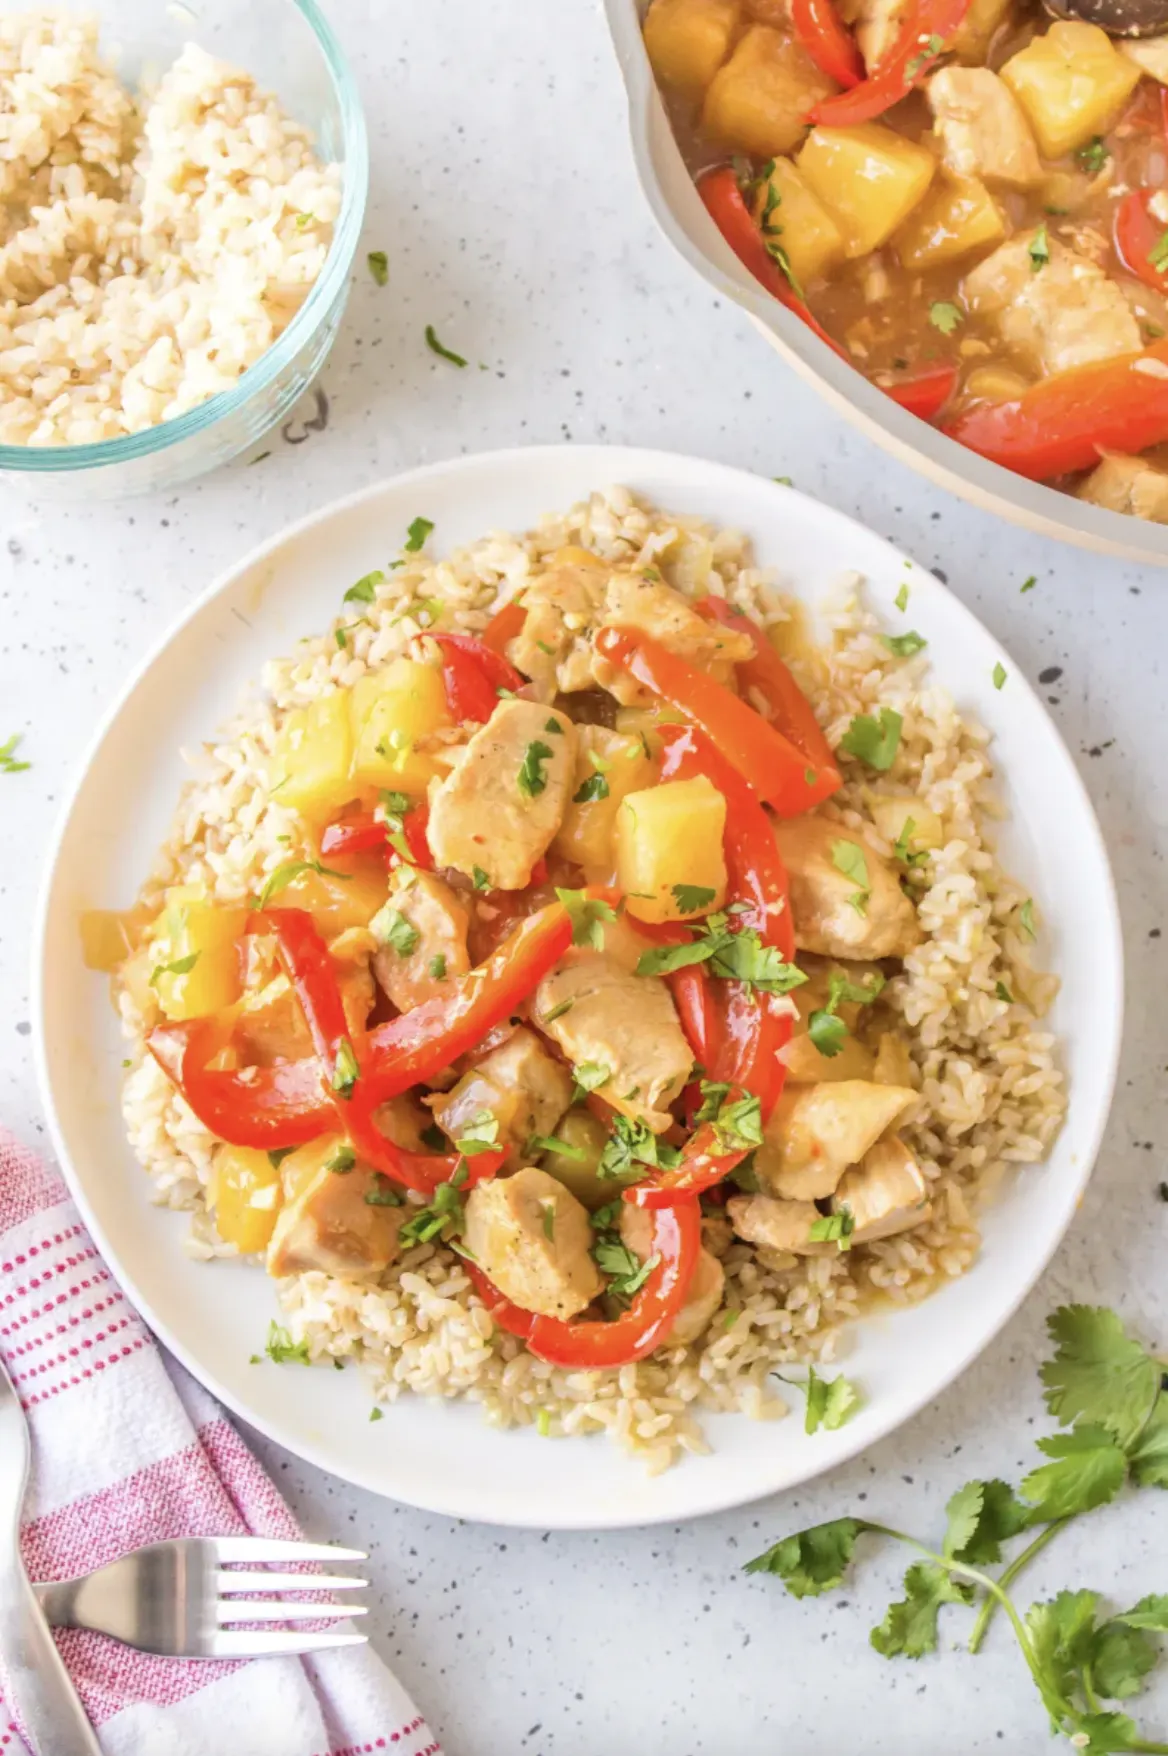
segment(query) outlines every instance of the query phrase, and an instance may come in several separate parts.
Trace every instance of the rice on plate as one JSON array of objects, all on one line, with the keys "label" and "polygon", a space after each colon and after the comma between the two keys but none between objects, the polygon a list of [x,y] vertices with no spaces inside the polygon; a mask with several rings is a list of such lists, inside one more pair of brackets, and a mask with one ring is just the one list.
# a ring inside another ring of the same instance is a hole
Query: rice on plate
[{"label": "rice on plate", "polygon": [[[988,734],[960,717],[910,631],[883,634],[852,575],[816,630],[756,567],[743,537],[652,508],[615,488],[519,537],[496,533],[435,562],[419,519],[397,560],[354,584],[335,627],[266,667],[260,696],[197,758],[170,835],[136,909],[118,924],[115,993],[128,1040],[124,1120],[157,1202],[191,1212],[190,1252],[268,1262],[279,1304],[272,1357],[362,1364],[384,1402],[406,1391],[478,1401],[491,1423],[566,1435],[603,1430],[655,1470],[705,1446],[701,1410],[780,1416],[776,1368],[834,1359],[846,1326],[878,1303],[916,1301],[969,1267],[978,1251],[977,1209],[1007,1168],[1043,1159],[1067,1107],[1054,1039],[1040,1024],[1058,984],[1031,965],[1037,905],[995,862]],[[475,1041],[444,1035],[465,997],[498,1001]],[[295,916],[328,945],[323,995],[305,943],[288,937]],[[766,652],[782,654],[802,690],[768,695]],[[758,900],[755,877],[786,886],[791,896]]]}]

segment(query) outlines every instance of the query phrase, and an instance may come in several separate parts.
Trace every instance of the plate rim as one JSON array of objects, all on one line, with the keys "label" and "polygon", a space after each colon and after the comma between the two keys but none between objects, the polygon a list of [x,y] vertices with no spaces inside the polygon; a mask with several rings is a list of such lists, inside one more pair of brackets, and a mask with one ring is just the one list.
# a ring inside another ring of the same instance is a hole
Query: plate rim
[{"label": "plate rim", "polygon": [[217,1401],[272,1442],[328,1474],[397,1504],[409,1504],[429,1513],[507,1528],[573,1530],[638,1528],[716,1514],[800,1488],[848,1462],[915,1418],[930,1401],[945,1392],[1003,1331],[1044,1274],[1065,1238],[1093,1172],[1113,1105],[1123,1041],[1125,984],[1122,925],[1114,874],[1094,805],[1059,727],[1018,665],[1011,670],[1011,689],[1025,694],[1046,723],[1091,836],[1107,918],[1100,922],[1099,947],[1111,979],[1103,1015],[1105,1067],[1097,1110],[1088,1133],[1077,1143],[1076,1164],[1061,1193],[1063,1211],[1044,1251],[1031,1263],[987,1327],[947,1364],[944,1373],[913,1390],[903,1404],[838,1443],[831,1456],[789,1481],[778,1468],[745,1491],[729,1482],[718,1490],[716,1474],[704,1479],[696,1468],[688,1512],[671,1506],[654,1515],[640,1507],[574,1516],[570,1504],[554,1522],[544,1517],[537,1523],[496,1509],[486,1517],[442,1493],[402,1501],[360,1464],[345,1469],[308,1435],[291,1438],[278,1421],[259,1414],[206,1367],[137,1291],[132,1274],[119,1259],[93,1209],[69,1153],[54,1094],[46,1032],[45,974],[52,900],[63,844],[95,761],[133,693],[188,625],[239,579],[308,532],[394,489],[491,468],[528,467],[570,455],[596,476],[596,487],[682,466],[733,480],[778,497],[794,496],[902,562],[907,559],[947,601],[948,612],[987,639],[998,640],[947,584],[884,536],[823,500],[735,465],[659,447],[563,443],[504,447],[445,458],[381,477],[308,513],[267,537],[220,571],[166,627],[126,678],[89,738],[55,819],[41,871],[33,919],[31,1009],[34,1069],[57,1166],[104,1262],[153,1335]]}]

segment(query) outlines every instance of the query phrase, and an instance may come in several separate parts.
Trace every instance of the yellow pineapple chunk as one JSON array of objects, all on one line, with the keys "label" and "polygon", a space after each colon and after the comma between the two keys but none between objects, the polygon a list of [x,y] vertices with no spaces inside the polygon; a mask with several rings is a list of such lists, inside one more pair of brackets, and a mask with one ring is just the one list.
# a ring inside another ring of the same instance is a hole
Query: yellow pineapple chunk
[{"label": "yellow pineapple chunk", "polygon": [[765,158],[790,151],[805,137],[807,112],[819,101],[835,92],[835,84],[821,71],[801,44],[771,27],[756,25],[748,29],[710,84],[702,111],[702,128],[707,134],[737,150]]},{"label": "yellow pineapple chunk", "polygon": [[775,160],[769,178],[759,189],[755,204],[755,216],[768,241],[777,244],[784,252],[795,280],[802,288],[827,274],[844,258],[844,239],[833,218],[807,184],[791,161],[781,157]]},{"label": "yellow pineapple chunk", "polygon": [[925,195],[936,169],[936,161],[928,149],[903,137],[881,124],[865,123],[852,127],[814,127],[796,162],[803,179],[831,214],[844,237],[845,255],[859,257],[879,248],[900,226]]},{"label": "yellow pineapple chunk", "polygon": [[742,22],[741,0],[653,0],[644,23],[644,43],[655,77],[663,85],[673,87],[694,97],[702,94],[725,59]]},{"label": "yellow pineapple chunk", "polygon": [[209,1195],[218,1232],[223,1241],[234,1245],[244,1254],[256,1253],[267,1249],[283,1200],[283,1190],[278,1154],[275,1163],[267,1151],[223,1144],[215,1152],[212,1162]]},{"label": "yellow pineapple chunk", "polygon": [[892,241],[903,266],[914,270],[928,268],[955,260],[980,247],[996,242],[1005,235],[1006,221],[1001,209],[980,180],[942,175]]},{"label": "yellow pineapple chunk", "polygon": [[615,859],[613,840],[616,816],[622,800],[629,794],[652,786],[657,766],[639,733],[624,734],[598,726],[582,725],[577,728],[576,765],[571,791],[571,801],[552,845],[556,853],[580,866],[590,882],[607,882],[613,874]]},{"label": "yellow pineapple chunk", "polygon": [[289,712],[281,725],[269,765],[269,789],[275,801],[309,817],[326,815],[338,809],[353,795],[348,779],[352,747],[348,691],[336,691]]},{"label": "yellow pineapple chunk", "polygon": [[709,780],[702,776],[687,780],[673,781],[628,795],[621,803],[616,819],[617,882],[627,897],[627,912],[634,918],[654,923],[692,918],[720,908],[725,900],[727,876],[723,853],[726,801]]},{"label": "yellow pineapple chunk", "polygon": [[1106,133],[1142,75],[1139,67],[1118,51],[1104,31],[1095,25],[1074,21],[1059,21],[1004,64],[1000,74],[1024,108],[1045,157],[1055,159],[1073,151],[1097,135]]},{"label": "yellow pineapple chunk", "polygon": [[351,706],[354,746],[351,778],[361,787],[388,788],[416,796],[424,794],[429,783],[440,771],[432,758],[416,751],[418,742],[450,723],[441,671],[434,667],[399,656],[383,669],[362,678],[353,689]]},{"label": "yellow pineapple chunk", "polygon": [[171,887],[149,940],[150,983],[167,1018],[179,1022],[220,1012],[238,999],[241,986],[237,943],[245,929],[249,910],[241,907],[224,907],[213,904],[197,886]]}]

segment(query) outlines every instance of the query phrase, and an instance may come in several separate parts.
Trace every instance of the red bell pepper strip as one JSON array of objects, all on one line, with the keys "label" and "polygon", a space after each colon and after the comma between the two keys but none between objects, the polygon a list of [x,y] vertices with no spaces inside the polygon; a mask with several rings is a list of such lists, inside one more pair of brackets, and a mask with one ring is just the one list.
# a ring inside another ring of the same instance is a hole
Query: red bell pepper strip
[{"label": "red bell pepper strip", "polygon": [[754,657],[736,666],[737,676],[746,689],[765,702],[765,717],[802,755],[816,772],[815,782],[807,781],[811,805],[819,804],[841,787],[841,775],[833,754],[809,701],[762,628],[723,598],[712,593],[694,605],[700,615],[750,637],[755,647]]},{"label": "red bell pepper strip", "polygon": [[149,1049],[202,1124],[217,1137],[233,1144],[266,1150],[289,1149],[306,1144],[334,1126],[335,1109],[327,1090],[323,1065],[316,1057],[276,1066],[235,1071],[211,1069],[208,1064],[223,1045],[223,1032],[214,1021],[202,1019],[156,1027],[146,1039]]},{"label": "red bell pepper strip", "polygon": [[984,456],[1031,479],[1046,480],[1093,467],[1107,450],[1134,454],[1168,440],[1168,339],[1153,343],[1142,352],[1094,362],[1044,379],[1013,400],[970,408],[945,427],[946,434]]},{"label": "red bell pepper strip", "polygon": [[468,1261],[463,1265],[478,1295],[498,1325],[525,1340],[530,1352],[551,1365],[582,1369],[615,1368],[643,1359],[661,1345],[672,1329],[692,1281],[701,1243],[701,1219],[697,1200],[687,1200],[656,1212],[651,1252],[659,1259],[628,1309],[611,1322],[586,1319],[566,1321],[524,1311],[505,1298],[478,1266]]},{"label": "red bell pepper strip", "polygon": [[722,167],[703,174],[697,181],[697,189],[707,209],[725,240],[751,274],[781,303],[795,314],[830,348],[842,358],[848,358],[843,348],[832,339],[814,317],[804,300],[797,295],[783,271],[767,252],[765,241],[746,204],[732,167]]},{"label": "red bell pepper strip", "polygon": [[498,690],[502,688],[514,692],[523,686],[526,680],[505,658],[482,640],[468,635],[436,633],[429,636],[442,648],[444,681],[449,709],[455,720],[488,721],[498,703]]},{"label": "red bell pepper strip", "polygon": [[711,982],[701,964],[684,967],[668,973],[665,978],[673,998],[684,1034],[698,1064],[708,1071],[716,1065],[722,1046],[722,1028]]},{"label": "red bell pepper strip", "polygon": [[321,836],[321,854],[326,857],[351,857],[367,851],[385,851],[390,868],[407,863],[429,871],[434,869],[433,857],[427,840],[428,807],[424,801],[417,801],[402,816],[402,835],[410,857],[407,862],[389,840],[390,830],[385,820],[368,812],[356,813],[327,826]]},{"label": "red bell pepper strip", "polygon": [[500,608],[492,617],[480,636],[482,643],[494,652],[505,658],[505,646],[520,633],[526,620],[527,611],[521,603],[513,600]]},{"label": "red bell pepper strip", "polygon": [[945,365],[924,372],[896,384],[885,387],[887,395],[907,411],[926,421],[933,420],[949,400],[956,386],[959,374],[956,365]]},{"label": "red bell pepper strip", "polygon": [[790,15],[795,33],[815,63],[826,75],[845,88],[854,87],[863,80],[865,72],[863,60],[852,34],[842,23],[831,0],[791,0]]},{"label": "red bell pepper strip", "polygon": [[1156,191],[1144,188],[1131,191],[1119,204],[1114,217],[1114,244],[1117,253],[1125,267],[1141,281],[1163,293],[1168,293],[1168,228],[1154,217],[1149,208],[1150,199]]},{"label": "red bell pepper strip", "polygon": [[572,941],[572,922],[565,907],[557,902],[519,921],[514,930],[490,958],[463,977],[452,995],[436,997],[373,1030],[369,1035],[363,1078],[379,1103],[433,1077],[475,1046],[490,1029],[514,1012],[567,950]]},{"label": "red bell pepper strip", "polygon": [[807,759],[798,748],[729,689],[639,630],[609,626],[600,629],[594,639],[595,650],[646,688],[693,720],[754,790],[756,796],[769,802],[781,816],[795,816],[809,809],[815,798]]},{"label": "red bell pepper strip", "polygon": [[[687,1143],[680,1163],[672,1169],[656,1173],[652,1178],[626,1188],[623,1199],[633,1205],[657,1212],[674,1207],[679,1203],[686,1205],[695,1197],[717,1185],[749,1155],[750,1147],[727,1149],[712,1121],[700,1125]],[[747,1095],[741,1088],[732,1086],[726,1101],[733,1102]]]},{"label": "red bell pepper strip", "polygon": [[897,43],[871,76],[846,91],[819,101],[811,110],[808,118],[812,123],[836,126],[853,125],[870,121],[898,103],[932,68],[964,20],[973,0],[913,0],[906,14]]}]

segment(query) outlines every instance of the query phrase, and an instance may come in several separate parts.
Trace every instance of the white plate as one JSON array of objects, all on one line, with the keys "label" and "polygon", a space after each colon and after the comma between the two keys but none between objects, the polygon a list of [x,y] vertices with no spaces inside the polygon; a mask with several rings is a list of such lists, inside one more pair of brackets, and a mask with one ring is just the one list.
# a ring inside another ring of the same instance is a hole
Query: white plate
[{"label": "white plate", "polygon": [[713,289],[744,307],[766,339],[794,369],[875,442],[930,479],[970,502],[1027,528],[1087,548],[1163,565],[1168,564],[1168,528],[1097,507],[984,459],[907,412],[813,334],[804,322],[781,306],[741,264],[708,215],[681,154],[651,72],[642,37],[642,20],[649,0],[603,0],[627,94],[634,164],[650,209],[662,232],[682,257]]},{"label": "white plate", "polygon": [[[325,509],[261,548],[210,588],[141,667],[101,729],[64,816],[45,884],[35,957],[36,1052],[54,1139],[73,1192],[107,1261],[157,1334],[222,1401],[292,1451],[356,1484],[439,1513],[535,1528],[611,1527],[693,1516],[796,1485],[857,1453],[920,1409],[966,1367],[1012,1313],[1052,1255],[1078,1203],[1097,1150],[1114,1082],[1122,1013],[1121,945],[1115,895],[1099,828],[1074,766],[1040,702],[985,630],[926,569],[911,567],[912,624],[927,637],[937,676],[992,730],[1011,822],[1003,839],[1006,862],[1039,896],[1048,926],[1040,950],[1064,982],[1054,1017],[1070,1082],[1069,1118],[1048,1163],[1020,1174],[986,1218],[984,1250],[971,1272],[920,1307],[859,1326],[847,1368],[866,1393],[865,1409],[839,1432],[806,1438],[796,1417],[775,1424],[710,1416],[713,1456],[687,1460],[656,1480],[600,1438],[557,1442],[489,1429],[475,1406],[403,1398],[375,1425],[361,1373],[251,1365],[276,1306],[265,1275],[235,1263],[195,1264],[182,1253],[186,1217],[150,1207],[146,1182],[125,1141],[117,1103],[122,1044],[103,980],[82,968],[77,924],[85,907],[125,905],[134,895],[167,828],[185,773],[179,747],[194,747],[228,717],[266,660],[328,624],[349,584],[386,559],[416,514],[433,520],[438,551],[496,528],[524,529],[544,510],[565,508],[595,488],[621,482],[668,508],[741,528],[801,594],[815,601],[848,569],[865,574],[873,602],[888,611],[911,563],[879,537],[801,494],[727,467],[659,452],[574,446],[495,453],[418,470]],[[1000,657],[1010,677],[1000,694],[990,680]]]}]

